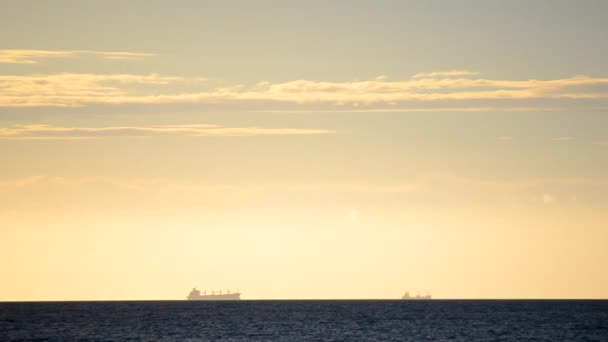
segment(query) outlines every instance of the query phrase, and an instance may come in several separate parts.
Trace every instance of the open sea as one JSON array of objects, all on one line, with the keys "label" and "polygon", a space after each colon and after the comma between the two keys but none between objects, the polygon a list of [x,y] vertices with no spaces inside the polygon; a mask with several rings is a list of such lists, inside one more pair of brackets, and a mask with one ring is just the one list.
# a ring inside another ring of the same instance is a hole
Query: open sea
[{"label": "open sea", "polygon": [[377,300],[355,301],[254,301],[245,300],[238,302],[141,301],[127,302],[40,302],[0,303],[0,341],[608,341],[608,301],[590,300],[583,301],[571,300],[556,301],[552,300],[442,300],[420,301]]}]

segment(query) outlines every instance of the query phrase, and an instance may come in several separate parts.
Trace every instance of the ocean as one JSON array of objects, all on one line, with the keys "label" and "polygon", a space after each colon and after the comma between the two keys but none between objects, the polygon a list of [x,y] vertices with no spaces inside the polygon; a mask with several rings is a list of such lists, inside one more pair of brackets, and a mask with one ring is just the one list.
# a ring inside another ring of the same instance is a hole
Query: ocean
[{"label": "ocean", "polygon": [[519,341],[608,341],[608,301],[548,300],[443,300],[421,301],[377,300],[353,301],[243,301],[236,302],[140,301],[126,302],[46,302],[0,303],[0,341]]}]

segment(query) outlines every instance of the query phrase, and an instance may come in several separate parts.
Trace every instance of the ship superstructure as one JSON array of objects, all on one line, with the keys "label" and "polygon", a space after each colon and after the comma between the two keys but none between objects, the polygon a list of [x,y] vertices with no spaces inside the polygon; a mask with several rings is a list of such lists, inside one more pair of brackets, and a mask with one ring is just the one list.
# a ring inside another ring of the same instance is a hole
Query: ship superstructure
[{"label": "ship superstructure", "polygon": [[411,296],[409,292],[410,291],[406,291],[404,295],[403,295],[401,299],[404,300],[431,300],[432,298],[431,294],[421,295],[419,293],[414,296]]},{"label": "ship superstructure", "polygon": [[240,300],[241,293],[237,291],[233,292],[228,290],[222,294],[222,290],[217,291],[213,290],[208,294],[206,290],[201,294],[201,291],[196,288],[193,288],[189,295],[186,298],[189,300],[213,301],[216,300]]}]

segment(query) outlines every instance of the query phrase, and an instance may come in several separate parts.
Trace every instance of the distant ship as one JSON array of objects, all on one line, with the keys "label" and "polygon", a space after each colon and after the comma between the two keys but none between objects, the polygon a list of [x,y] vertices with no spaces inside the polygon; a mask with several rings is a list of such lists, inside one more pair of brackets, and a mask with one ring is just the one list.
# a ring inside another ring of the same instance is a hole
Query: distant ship
[{"label": "distant ship", "polygon": [[211,292],[211,294],[207,294],[205,290],[202,295],[198,288],[193,288],[189,295],[186,297],[188,300],[203,301],[229,300],[240,300],[241,293],[237,291],[231,293],[229,289],[223,294],[221,290],[217,293],[214,291]]},{"label": "distant ship", "polygon": [[415,296],[411,296],[409,292],[405,292],[401,299],[404,300],[431,300],[432,298],[433,297],[429,294],[423,295],[422,297],[419,293]]}]

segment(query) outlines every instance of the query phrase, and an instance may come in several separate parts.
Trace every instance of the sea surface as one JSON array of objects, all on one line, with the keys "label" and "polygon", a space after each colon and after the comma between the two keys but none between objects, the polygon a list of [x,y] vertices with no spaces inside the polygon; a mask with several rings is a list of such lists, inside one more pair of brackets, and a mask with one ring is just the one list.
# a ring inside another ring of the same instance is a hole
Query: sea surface
[{"label": "sea surface", "polygon": [[136,302],[54,302],[0,303],[0,341],[608,341],[608,301],[510,301],[466,300],[396,301],[244,301],[237,302],[140,301]]}]

